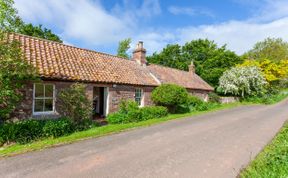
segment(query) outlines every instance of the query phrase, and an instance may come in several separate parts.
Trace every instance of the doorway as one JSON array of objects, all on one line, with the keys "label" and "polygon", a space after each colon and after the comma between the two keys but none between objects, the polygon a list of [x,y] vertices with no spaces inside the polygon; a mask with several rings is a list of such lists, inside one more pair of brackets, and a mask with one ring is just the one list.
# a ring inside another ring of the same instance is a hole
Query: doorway
[{"label": "doorway", "polygon": [[106,87],[94,87],[93,90],[93,112],[94,118],[104,118],[108,113],[108,88]]}]

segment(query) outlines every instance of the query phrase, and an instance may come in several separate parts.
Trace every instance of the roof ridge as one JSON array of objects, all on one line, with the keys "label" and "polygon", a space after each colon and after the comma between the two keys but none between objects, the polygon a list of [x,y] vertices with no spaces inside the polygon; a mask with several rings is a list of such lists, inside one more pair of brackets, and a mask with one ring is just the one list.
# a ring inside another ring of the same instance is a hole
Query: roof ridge
[{"label": "roof ridge", "polygon": [[102,52],[96,51],[95,50],[87,49],[71,45],[67,44],[54,41],[46,39],[41,38],[39,37],[31,36],[23,34],[12,32],[9,34],[15,34],[20,36],[24,36],[25,37],[39,40],[48,42],[49,43],[54,43],[68,47],[82,50],[87,51],[93,52],[94,53],[98,53],[98,54],[110,56],[121,59],[132,61],[132,60],[121,57],[114,55]]},{"label": "roof ridge", "polygon": [[171,69],[176,70],[182,72],[187,72],[188,74],[188,71],[183,70],[179,69],[166,66],[152,63],[150,65],[152,64],[158,66]]}]

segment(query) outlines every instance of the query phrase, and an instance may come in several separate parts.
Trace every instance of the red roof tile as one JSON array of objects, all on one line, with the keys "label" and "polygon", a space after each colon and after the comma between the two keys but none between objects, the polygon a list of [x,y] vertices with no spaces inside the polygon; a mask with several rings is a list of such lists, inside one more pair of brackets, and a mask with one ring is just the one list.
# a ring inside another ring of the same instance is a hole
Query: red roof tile
[{"label": "red roof tile", "polygon": [[56,42],[51,41],[19,34],[13,33],[9,35],[9,41],[17,40],[21,43],[21,48],[28,62],[34,66],[38,71],[41,77],[48,79],[52,79],[76,81],[91,82],[112,83],[125,84],[149,86],[157,86],[161,83],[174,83],[192,89],[213,90],[213,88],[200,78],[198,75],[183,71],[166,67],[155,65],[142,66],[133,61],[111,55],[75,47]]},{"label": "red roof tile", "polygon": [[196,74],[180,70],[162,66],[152,64],[148,66],[148,67],[151,72],[161,83],[173,83],[178,85],[183,86],[186,88],[193,89],[207,90],[212,91],[213,89],[212,87]]}]

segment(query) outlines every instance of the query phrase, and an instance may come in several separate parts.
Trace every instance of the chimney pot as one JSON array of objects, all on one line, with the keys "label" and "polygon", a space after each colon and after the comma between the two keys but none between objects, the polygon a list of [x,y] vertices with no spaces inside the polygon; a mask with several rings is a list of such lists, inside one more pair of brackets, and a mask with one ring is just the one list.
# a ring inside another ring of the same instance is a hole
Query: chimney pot
[{"label": "chimney pot", "polygon": [[137,45],[135,50],[133,51],[133,55],[132,60],[136,61],[138,64],[146,66],[145,65],[147,64],[146,57],[146,49],[144,49],[143,45],[143,41],[139,41]]}]

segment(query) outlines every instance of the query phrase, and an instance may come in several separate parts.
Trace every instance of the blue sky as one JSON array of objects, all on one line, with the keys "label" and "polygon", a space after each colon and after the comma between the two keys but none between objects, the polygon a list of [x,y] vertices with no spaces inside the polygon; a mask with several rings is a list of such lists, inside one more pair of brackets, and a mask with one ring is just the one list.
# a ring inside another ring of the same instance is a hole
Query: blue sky
[{"label": "blue sky", "polygon": [[268,37],[280,37],[288,41],[288,0],[200,0],[100,0],[15,0],[15,5],[25,22],[30,22],[34,24],[42,24],[46,27],[50,28],[62,38],[65,43],[75,46],[112,54],[116,53],[118,42],[123,39],[129,37],[133,40],[130,53],[137,41],[142,40],[149,54],[160,50],[168,44],[174,43],[183,44],[194,39],[203,38],[207,38],[214,41],[220,45],[227,44],[228,48],[240,54],[251,48],[255,43]]}]

